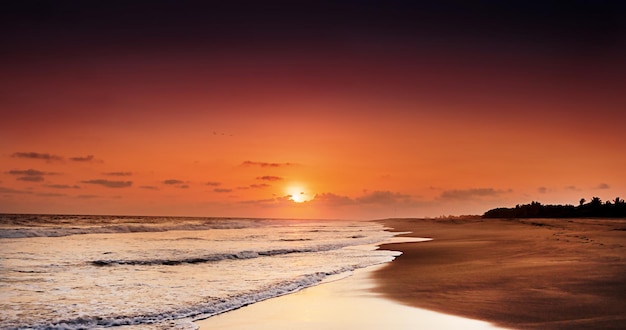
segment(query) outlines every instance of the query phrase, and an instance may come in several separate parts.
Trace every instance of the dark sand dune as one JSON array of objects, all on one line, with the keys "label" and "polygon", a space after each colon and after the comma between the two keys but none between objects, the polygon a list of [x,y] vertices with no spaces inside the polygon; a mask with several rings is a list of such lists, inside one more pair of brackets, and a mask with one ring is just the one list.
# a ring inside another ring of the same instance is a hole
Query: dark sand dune
[{"label": "dark sand dune", "polygon": [[380,285],[379,290],[392,298],[409,305],[461,316],[489,321],[501,326],[523,329],[623,329],[626,325],[626,219],[511,219],[461,219],[421,220],[417,219],[383,220],[396,231],[412,231],[409,236],[432,237],[433,241],[419,243],[397,244],[380,247],[384,249],[401,250],[404,254],[375,273]]}]

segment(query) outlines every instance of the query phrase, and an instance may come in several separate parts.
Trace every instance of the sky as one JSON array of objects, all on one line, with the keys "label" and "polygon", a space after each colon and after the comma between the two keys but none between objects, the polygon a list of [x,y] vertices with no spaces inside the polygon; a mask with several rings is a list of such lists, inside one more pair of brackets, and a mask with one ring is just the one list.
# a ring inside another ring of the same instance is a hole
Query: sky
[{"label": "sky", "polygon": [[33,213],[359,219],[479,214],[493,208],[540,201],[545,204],[578,204],[579,199],[626,197],[626,6],[621,1],[364,1],[26,1],[4,7],[0,23],[0,213]]}]

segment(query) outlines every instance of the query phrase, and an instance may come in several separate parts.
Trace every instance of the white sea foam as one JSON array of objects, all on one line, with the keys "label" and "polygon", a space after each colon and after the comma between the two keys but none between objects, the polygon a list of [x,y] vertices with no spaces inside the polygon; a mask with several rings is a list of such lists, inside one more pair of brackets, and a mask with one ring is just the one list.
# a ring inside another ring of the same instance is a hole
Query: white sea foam
[{"label": "white sea foam", "polygon": [[88,216],[22,215],[0,214],[0,238],[52,237],[59,237],[84,234],[111,233],[159,232],[181,230],[239,229],[263,225],[264,219],[240,219],[206,218],[158,217],[124,217]]},{"label": "white sea foam", "polygon": [[[328,277],[392,260],[396,252],[355,248],[385,240],[393,235],[378,224],[369,222],[226,219],[148,218],[141,224],[141,218],[99,218],[100,224],[92,218],[68,219],[52,219],[30,220],[27,227],[18,223],[25,219],[13,219],[11,224],[3,224],[16,232],[31,232],[44,233],[47,229],[66,234],[56,238],[48,232],[40,237],[0,238],[0,328],[71,329],[120,326],[136,329],[195,328],[191,320],[208,317],[273,297],[293,292],[319,283]],[[143,231],[120,230],[129,226]],[[79,236],[75,230],[83,230]]]}]

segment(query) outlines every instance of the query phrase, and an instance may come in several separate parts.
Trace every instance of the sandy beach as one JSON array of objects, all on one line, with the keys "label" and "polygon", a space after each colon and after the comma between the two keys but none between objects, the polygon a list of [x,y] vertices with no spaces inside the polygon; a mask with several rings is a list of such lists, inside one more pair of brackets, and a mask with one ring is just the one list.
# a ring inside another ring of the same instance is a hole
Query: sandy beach
[{"label": "sandy beach", "polygon": [[522,329],[622,329],[626,323],[626,220],[592,219],[531,219],[517,220],[481,219],[407,220],[383,220],[386,225],[397,231],[412,231],[409,236],[432,237],[432,241],[415,244],[392,244],[380,248],[404,251],[403,255],[374,273],[377,283],[376,291],[407,305],[491,322],[500,326]]},{"label": "sandy beach", "polygon": [[378,284],[372,275],[379,270],[388,266],[388,263],[375,266],[356,270],[351,276],[314,286],[295,293],[267,300],[196,322],[201,330],[207,329],[247,329],[307,329],[311,330],[326,329],[342,330],[347,329],[373,330],[386,329],[441,329],[493,330],[498,328],[487,322],[449,315],[405,305],[388,298],[375,290]]},{"label": "sandy beach", "polygon": [[309,288],[296,293],[268,300],[198,322],[200,329],[222,328],[235,329],[344,329],[348,328],[369,329],[391,328],[396,329],[489,329],[500,328],[525,329],[622,329],[626,318],[626,220],[588,219],[527,219],[517,220],[458,218],[454,219],[401,219],[381,220],[384,224],[398,232],[412,232],[399,236],[433,238],[427,242],[393,243],[381,245],[381,249],[402,251],[403,255],[390,263],[359,270],[347,278]]}]

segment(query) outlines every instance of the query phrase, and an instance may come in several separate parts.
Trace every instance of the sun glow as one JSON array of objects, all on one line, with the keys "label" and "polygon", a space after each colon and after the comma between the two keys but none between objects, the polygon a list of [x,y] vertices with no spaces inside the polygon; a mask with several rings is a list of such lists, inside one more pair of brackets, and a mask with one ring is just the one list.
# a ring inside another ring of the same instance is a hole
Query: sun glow
[{"label": "sun glow", "polygon": [[301,203],[306,201],[309,200],[304,188],[301,186],[290,186],[286,188],[287,195],[288,194],[289,195],[289,199],[296,203]]}]

